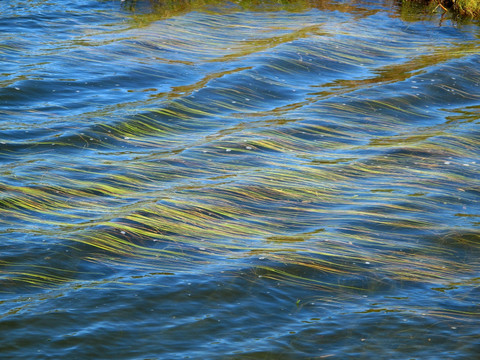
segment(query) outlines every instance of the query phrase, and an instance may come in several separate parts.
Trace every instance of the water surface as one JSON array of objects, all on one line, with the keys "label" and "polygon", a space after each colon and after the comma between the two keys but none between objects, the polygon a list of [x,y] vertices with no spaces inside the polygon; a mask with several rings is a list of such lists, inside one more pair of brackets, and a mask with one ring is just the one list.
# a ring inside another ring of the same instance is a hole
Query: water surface
[{"label": "water surface", "polygon": [[20,359],[318,359],[322,358],[383,359],[473,359],[479,352],[480,221],[479,134],[480,104],[479,31],[478,24],[459,24],[438,13],[409,13],[403,8],[381,1],[364,2],[304,1],[282,4],[187,2],[162,6],[146,2],[93,1],[1,1],[0,5],[0,357]]}]

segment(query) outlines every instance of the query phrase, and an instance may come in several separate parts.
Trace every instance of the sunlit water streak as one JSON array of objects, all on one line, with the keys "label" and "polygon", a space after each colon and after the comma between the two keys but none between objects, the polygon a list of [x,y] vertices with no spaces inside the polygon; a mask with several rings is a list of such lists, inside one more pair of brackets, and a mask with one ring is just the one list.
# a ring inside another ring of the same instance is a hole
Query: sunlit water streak
[{"label": "sunlit water streak", "polygon": [[0,353],[8,358],[159,358],[238,359],[371,358],[472,359],[478,354],[480,254],[479,161],[480,76],[478,26],[453,24],[434,16],[422,21],[402,21],[396,8],[378,3],[303,3],[257,9],[232,4],[203,7],[196,11],[174,9],[132,14],[118,2],[84,1],[54,3],[14,1],[0,4],[0,174],[0,326],[1,332]]}]

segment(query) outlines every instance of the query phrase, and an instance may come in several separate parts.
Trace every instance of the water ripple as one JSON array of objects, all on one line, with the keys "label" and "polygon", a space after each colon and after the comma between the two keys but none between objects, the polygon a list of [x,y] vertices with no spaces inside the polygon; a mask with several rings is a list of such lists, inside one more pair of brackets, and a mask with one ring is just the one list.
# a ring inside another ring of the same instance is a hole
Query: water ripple
[{"label": "water ripple", "polygon": [[263,7],[205,2],[197,11],[138,2],[137,13],[127,11],[134,3],[85,1],[66,4],[13,2],[1,5],[0,36],[0,242],[0,328],[10,334],[0,345],[1,352],[15,358],[49,357],[90,358],[102,353],[104,358],[290,358],[386,356],[392,360],[406,356],[429,358],[431,353],[466,357],[476,353],[475,338],[479,268],[479,110],[478,29],[473,25],[438,24],[438,19],[406,22],[393,7],[375,2],[358,4],[311,2]]}]

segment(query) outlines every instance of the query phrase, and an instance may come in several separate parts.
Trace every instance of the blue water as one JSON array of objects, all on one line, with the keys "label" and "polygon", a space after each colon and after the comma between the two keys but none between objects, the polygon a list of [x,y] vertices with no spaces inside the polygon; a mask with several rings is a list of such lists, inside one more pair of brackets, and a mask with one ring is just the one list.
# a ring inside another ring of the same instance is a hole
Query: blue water
[{"label": "blue water", "polygon": [[12,1],[0,3],[0,359],[476,359],[480,351],[480,158],[480,35],[478,23],[453,21],[449,16],[381,1],[349,2],[294,2],[249,6],[239,2],[179,2],[174,6],[145,1]]}]

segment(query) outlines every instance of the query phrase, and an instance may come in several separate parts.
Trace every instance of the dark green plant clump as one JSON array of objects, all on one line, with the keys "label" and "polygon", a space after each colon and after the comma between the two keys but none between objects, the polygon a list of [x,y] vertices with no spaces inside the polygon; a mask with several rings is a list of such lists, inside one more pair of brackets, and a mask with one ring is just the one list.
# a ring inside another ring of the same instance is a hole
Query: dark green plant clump
[{"label": "dark green plant clump", "polygon": [[458,16],[470,18],[480,18],[480,0],[403,0],[403,4],[408,3],[418,3],[436,9],[441,8],[445,11],[450,11]]},{"label": "dark green plant clump", "polygon": [[454,0],[456,1],[452,1],[452,8],[457,12],[462,15],[467,15],[467,16],[479,18],[480,16],[480,1],[478,0]]}]

